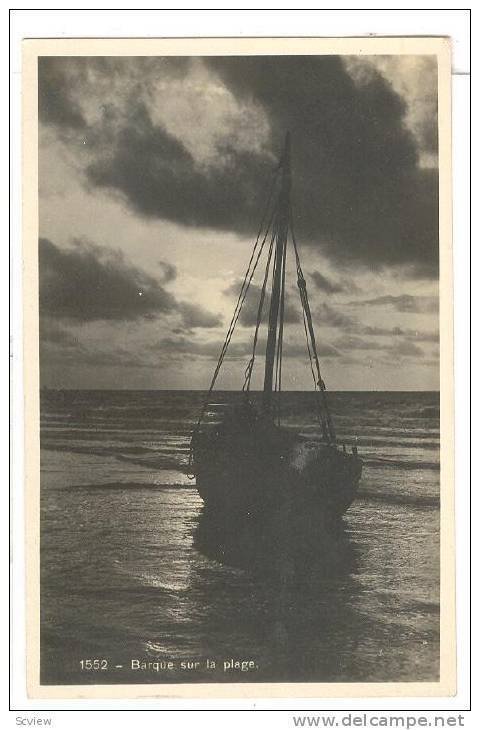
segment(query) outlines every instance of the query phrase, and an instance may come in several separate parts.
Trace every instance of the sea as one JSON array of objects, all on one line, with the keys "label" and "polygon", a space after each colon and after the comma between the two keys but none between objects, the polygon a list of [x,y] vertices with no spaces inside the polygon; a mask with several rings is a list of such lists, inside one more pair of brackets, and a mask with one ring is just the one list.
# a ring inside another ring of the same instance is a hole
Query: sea
[{"label": "sea", "polygon": [[[358,496],[328,546],[320,525],[318,543],[295,570],[282,571],[282,533],[262,541],[262,555],[233,562],[211,544],[206,549],[203,505],[189,471],[189,440],[205,395],[197,391],[41,390],[41,684],[147,684],[229,682],[406,682],[439,681],[439,565],[440,465],[439,398],[438,392],[330,392],[329,401],[340,444],[356,445],[364,463]],[[284,426],[314,437],[316,432],[313,393],[284,392],[280,405]],[[215,392],[212,412],[233,402],[239,394]]]}]

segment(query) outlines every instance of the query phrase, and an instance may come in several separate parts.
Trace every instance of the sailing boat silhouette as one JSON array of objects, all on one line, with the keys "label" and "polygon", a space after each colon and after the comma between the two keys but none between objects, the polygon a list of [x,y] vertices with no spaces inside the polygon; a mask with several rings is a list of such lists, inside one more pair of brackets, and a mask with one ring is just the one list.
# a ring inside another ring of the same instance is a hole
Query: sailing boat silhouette
[{"label": "sailing boat silhouette", "polygon": [[[333,524],[342,516],[355,498],[362,470],[362,460],[353,446],[351,454],[339,447],[327,400],[325,383],[322,379],[305,279],[301,265],[293,226],[291,202],[291,167],[290,136],[287,132],[283,153],[273,180],[265,212],[226,337],[217,364],[207,396],[191,439],[190,456],[190,471],[196,478],[197,489],[204,502],[206,513],[235,522],[247,518],[261,521],[274,515],[283,515],[282,524],[294,515],[301,519],[296,523],[301,527]],[[316,413],[322,434],[317,439],[307,438],[281,426],[279,413],[279,398],[281,393],[283,336],[285,313],[285,288],[287,247],[290,240],[293,246],[307,348],[314,385]],[[266,262],[258,309],[251,356],[246,369],[241,402],[226,411],[213,423],[206,417],[212,393],[252,280],[265,250]],[[255,404],[250,392],[250,385],[270,278],[271,282],[263,391],[261,406]]]}]

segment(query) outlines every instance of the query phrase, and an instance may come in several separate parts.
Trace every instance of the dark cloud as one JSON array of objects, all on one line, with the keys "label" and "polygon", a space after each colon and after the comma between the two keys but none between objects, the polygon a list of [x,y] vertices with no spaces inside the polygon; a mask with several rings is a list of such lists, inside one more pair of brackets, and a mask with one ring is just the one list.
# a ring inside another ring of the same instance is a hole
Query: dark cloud
[{"label": "dark cloud", "polygon": [[[411,350],[410,354],[414,352],[414,347],[409,346],[415,342],[435,343],[439,341],[439,331],[423,331],[397,326],[390,328],[365,324],[357,318],[344,313],[324,302],[316,311],[315,318],[316,324],[331,327],[341,331],[342,335],[333,343],[341,350],[375,350],[392,348],[395,341],[395,347],[399,348],[399,354],[408,354],[406,350]],[[406,295],[396,297],[390,296],[360,301],[360,305],[385,306],[392,306],[399,312],[412,313],[437,311],[438,302],[435,297],[412,297]],[[394,338],[389,344],[376,342],[375,338]],[[421,354],[419,347],[414,354]],[[402,338],[402,343],[398,342],[398,338]]]},{"label": "dark cloud", "polygon": [[325,303],[322,303],[315,312],[315,320],[318,324],[337,328],[347,329],[356,329],[358,326],[357,320],[349,315],[345,314],[337,309]]},{"label": "dark cloud", "polygon": [[395,338],[387,342],[380,342],[377,340],[366,339],[357,335],[345,335],[335,340],[334,346],[343,352],[356,351],[377,351],[379,360],[385,361],[389,360],[392,356],[397,358],[404,357],[423,357],[424,353],[422,349],[416,344],[410,340]]},{"label": "dark cloud", "polygon": [[386,343],[382,343],[354,335],[344,335],[334,342],[335,347],[342,351],[359,350],[374,350],[380,353],[387,354],[392,354],[395,356],[423,356],[423,350],[412,341],[405,339],[399,340],[395,338],[391,341]]},{"label": "dark cloud", "polygon": [[399,342],[395,342],[390,349],[392,355],[397,356],[407,356],[422,357],[424,353],[421,347],[410,341],[401,341]]},{"label": "dark cloud", "polygon": [[[184,357],[199,356],[208,359],[215,360],[219,357],[223,344],[223,340],[205,341],[200,341],[180,335],[176,337],[167,336],[162,338],[157,342],[151,343],[150,348],[161,355],[172,357]],[[246,357],[250,351],[251,347],[250,343],[246,342],[231,342],[228,351],[228,357],[233,359]]]},{"label": "dark cloud", "polygon": [[178,305],[178,311],[181,313],[184,325],[188,328],[194,328],[198,327],[205,328],[212,328],[222,325],[222,318],[217,314],[212,313],[200,306],[185,302],[180,302]]},{"label": "dark cloud", "polygon": [[116,348],[109,351],[93,350],[84,350],[80,356],[76,356],[72,362],[76,367],[83,366],[113,368],[142,368],[155,369],[159,367],[159,363],[146,361],[142,355],[137,355],[123,348]]},{"label": "dark cloud", "polygon": [[359,324],[358,328],[362,334],[364,334],[376,337],[379,336],[393,336],[391,335],[399,336],[404,335],[406,331],[402,328],[398,327],[390,328],[376,326],[364,325],[363,326]]},{"label": "dark cloud", "polygon": [[[261,287],[251,283],[238,320],[240,324],[246,327],[254,327],[256,324],[261,293]],[[291,295],[285,291],[284,318],[285,324],[301,322],[301,315],[297,307],[291,299]],[[237,299],[241,289],[242,283],[239,279],[222,292],[228,296],[234,296],[235,300]],[[270,303],[270,296],[266,294],[263,306],[262,319],[262,323],[267,322]]]},{"label": "dark cloud", "polygon": [[344,286],[337,282],[332,281],[318,271],[313,271],[310,275],[316,287],[316,288],[329,294],[339,293],[344,291]]},{"label": "dark cloud", "polygon": [[78,242],[71,249],[61,249],[47,239],[39,239],[40,293],[40,306],[42,313],[53,315],[57,317],[80,321],[111,320],[131,320],[156,314],[172,312],[176,307],[176,301],[172,294],[168,292],[152,277],[126,262],[120,253],[88,243]]},{"label": "dark cloud", "polygon": [[335,340],[335,346],[341,350],[377,350],[381,348],[378,343],[370,341],[354,335],[345,335]]},{"label": "dark cloud", "polygon": [[389,295],[374,298],[349,302],[353,306],[390,306],[398,312],[425,313],[438,311],[438,297],[426,296],[400,295],[397,296]]},{"label": "dark cloud", "polygon": [[439,332],[424,332],[413,330],[406,330],[403,335],[408,339],[414,340],[419,342],[434,343],[439,343]]},{"label": "dark cloud", "polygon": [[39,321],[39,334],[40,342],[44,344],[51,344],[55,346],[60,346],[64,348],[77,348],[79,345],[78,337],[72,332],[64,327],[56,321],[48,317],[42,316]]},{"label": "dark cloud", "polygon": [[322,236],[331,255],[338,258],[355,259],[372,265],[414,263],[435,274],[438,266],[438,178],[436,170],[423,170],[418,167],[418,153],[415,140],[405,123],[406,105],[381,74],[373,71],[363,84],[354,84],[340,57],[244,57],[212,58],[207,61],[242,98],[255,98],[268,113],[274,145],[279,146],[286,130],[291,131],[293,139],[294,195],[297,226],[307,242],[316,242]]},{"label": "dark cloud", "polygon": [[[199,341],[182,335],[176,336],[166,336],[153,343],[146,344],[140,352],[134,352],[126,347],[84,344],[73,334],[54,323],[49,322],[41,329],[40,360],[42,375],[48,372],[52,366],[115,368],[161,368],[174,361],[186,361],[191,362],[197,358],[215,363],[223,346],[223,340]],[[228,367],[228,361],[244,360],[246,362],[251,357],[252,341],[239,341],[230,343],[224,367]],[[300,343],[284,343],[283,355],[287,358],[299,358],[307,362],[307,353],[306,346]],[[318,347],[319,356],[326,358],[339,357],[340,353],[337,348],[327,343],[320,343]],[[258,367],[263,368],[263,356],[265,349],[265,340],[261,339],[257,345]]]},{"label": "dark cloud", "polygon": [[48,316],[41,316],[40,321],[40,365],[41,375],[48,371],[51,366],[72,366],[76,368],[84,366],[103,367],[155,367],[156,363],[145,358],[143,353],[134,353],[127,348],[104,345],[100,347],[82,342],[79,336],[79,327],[68,329],[62,324]]},{"label": "dark cloud", "polygon": [[415,340],[419,342],[438,342],[439,338],[439,332],[424,332],[407,328],[398,327],[388,328],[365,325],[359,327],[359,331],[363,334],[373,336],[400,336],[409,339]]},{"label": "dark cloud", "polygon": [[115,368],[153,368],[162,367],[160,362],[146,359],[143,353],[137,354],[121,347],[113,347],[109,349],[83,345],[79,343],[70,346],[54,347],[53,348],[48,341],[41,344],[40,353],[40,364],[41,374],[46,374],[52,367],[73,367],[77,369],[84,367]]},{"label": "dark cloud", "polygon": [[[197,305],[179,301],[154,278],[127,262],[120,252],[93,244],[77,241],[74,247],[67,249],[60,248],[47,239],[39,239],[39,272],[40,310],[42,315],[78,322],[89,322],[105,320],[116,321],[130,321],[144,318],[148,319],[158,315],[179,314],[186,327],[215,327],[221,323],[220,317]],[[172,277],[172,271],[167,267],[168,274]]]},{"label": "dark cloud", "polygon": [[[112,116],[105,130],[92,130],[91,139],[102,140],[86,173],[90,184],[121,192],[138,214],[172,220],[187,225],[229,230],[247,234],[255,233],[266,185],[288,129],[292,132],[294,180],[293,195],[296,232],[308,246],[320,245],[334,259],[377,267],[392,265],[418,267],[423,276],[436,276],[438,264],[438,171],[419,167],[417,140],[406,124],[406,104],[379,72],[373,70],[361,82],[353,80],[340,56],[257,57],[209,57],[202,61],[225,82],[240,104],[254,104],[263,111],[270,127],[270,143],[260,151],[239,149],[234,136],[217,142],[217,157],[207,165],[199,165],[181,141],[154,122],[138,95],[132,95],[126,106],[128,113],[110,110]],[[84,122],[75,99],[75,89],[68,86],[58,59],[39,68],[43,120],[61,125],[81,126]],[[436,104],[429,115],[431,128],[435,129]],[[106,73],[118,74],[118,64],[106,68]],[[157,64],[154,78],[162,78],[162,66]],[[145,86],[149,74],[137,70]],[[138,60],[132,59],[130,74],[137,68]],[[84,66],[95,60],[75,59]],[[130,73],[123,59],[122,74]],[[189,61],[185,61],[180,73],[185,74]],[[435,146],[435,140],[428,138],[428,146]]]},{"label": "dark cloud", "polygon": [[86,128],[86,122],[79,106],[74,97],[75,90],[71,85],[65,72],[65,65],[69,63],[69,59],[63,59],[61,63],[54,57],[39,57],[38,62],[38,111],[40,120],[46,124],[52,124],[76,130]]},{"label": "dark cloud", "polygon": [[[182,336],[174,337],[168,337],[162,338],[148,347],[163,356],[183,358],[197,356],[211,360],[217,360],[223,345],[223,340],[216,340],[208,342],[196,340]],[[252,339],[240,341],[232,341],[228,348],[226,360],[250,359],[252,351]],[[308,354],[305,344],[286,341],[283,346],[283,357],[300,358],[307,360]],[[320,342],[317,347],[319,355],[323,357],[338,357],[340,353],[337,348],[327,343]],[[266,342],[262,337],[257,344],[257,355],[260,360],[265,352]]]},{"label": "dark cloud", "polygon": [[[186,75],[190,66],[190,59],[183,57],[131,57],[127,59],[119,57],[78,57],[53,56],[38,58],[38,92],[39,118],[45,124],[52,124],[66,131],[86,129],[88,125],[78,98],[80,93],[91,97],[103,89],[110,91],[115,87],[121,96],[126,83],[132,83],[137,95],[144,86],[146,79],[164,77],[180,79]],[[111,118],[113,111],[107,103],[101,104],[104,121],[108,122]]]},{"label": "dark cloud", "polygon": [[168,283],[176,279],[177,275],[177,271],[176,266],[168,262],[161,260],[157,264],[161,267],[162,273],[161,279],[162,283]]},{"label": "dark cloud", "polygon": [[265,197],[259,185],[260,180],[265,181],[271,172],[271,161],[249,152],[239,152],[225,145],[221,151],[222,168],[208,170],[197,165],[192,155],[179,140],[162,128],[154,125],[144,104],[132,100],[128,119],[124,120],[122,130],[109,142],[114,144],[113,151],[104,156],[99,152],[98,159],[87,168],[88,179],[92,185],[121,191],[134,209],[144,216],[165,218],[190,226],[206,227],[250,233],[259,222],[261,201]]},{"label": "dark cloud", "polygon": [[[285,357],[301,358],[308,362],[308,354],[307,347],[305,342],[301,343],[286,341],[288,342],[284,342],[282,352]],[[316,345],[317,353],[321,358],[334,358],[338,357],[342,354],[336,346],[324,341],[317,337]]]},{"label": "dark cloud", "polygon": [[424,262],[406,263],[397,267],[392,272],[399,280],[407,280],[411,279],[414,280],[414,286],[416,281],[421,280],[428,280],[432,278],[432,272],[431,265],[428,261]]}]

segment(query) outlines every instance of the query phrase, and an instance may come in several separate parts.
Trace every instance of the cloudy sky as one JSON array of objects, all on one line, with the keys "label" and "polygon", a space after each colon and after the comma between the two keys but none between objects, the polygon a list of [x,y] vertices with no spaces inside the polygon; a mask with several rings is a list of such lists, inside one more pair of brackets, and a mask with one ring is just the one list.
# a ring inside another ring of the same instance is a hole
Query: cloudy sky
[{"label": "cloudy sky", "polygon": [[[437,76],[434,56],[296,57],[126,58],[43,58],[39,60],[40,331],[42,384],[51,387],[92,388],[208,388],[257,231],[268,184],[277,164],[286,130],[292,134],[294,222],[308,288],[324,378],[329,389],[438,389],[438,261]],[[310,388],[310,376],[292,260],[290,254],[283,384],[286,389]],[[219,387],[240,388],[250,352],[261,274],[259,270],[232,342]],[[262,387],[261,359],[253,385]]]}]

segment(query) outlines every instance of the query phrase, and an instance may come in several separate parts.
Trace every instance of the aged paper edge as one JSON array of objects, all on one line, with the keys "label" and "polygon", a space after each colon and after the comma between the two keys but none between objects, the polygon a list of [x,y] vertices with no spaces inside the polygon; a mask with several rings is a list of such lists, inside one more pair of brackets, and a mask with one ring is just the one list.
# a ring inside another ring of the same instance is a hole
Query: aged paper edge
[{"label": "aged paper edge", "polygon": [[[30,698],[85,699],[189,698],[386,697],[431,697],[454,696],[456,691],[454,465],[453,314],[451,125],[451,44],[448,38],[393,37],[357,38],[245,38],[123,39],[28,39],[23,41],[23,267],[24,307],[25,485],[27,691]],[[358,683],[256,683],[73,685],[40,685],[40,460],[39,427],[38,194],[38,93],[37,60],[39,56],[260,55],[436,55],[438,63],[440,277],[440,432],[441,436],[440,513],[440,682]]]}]

